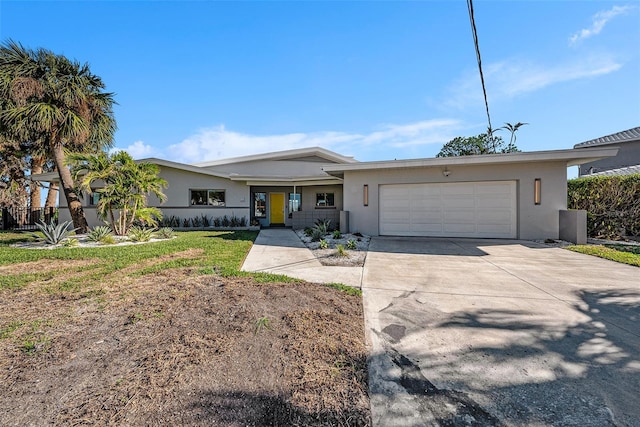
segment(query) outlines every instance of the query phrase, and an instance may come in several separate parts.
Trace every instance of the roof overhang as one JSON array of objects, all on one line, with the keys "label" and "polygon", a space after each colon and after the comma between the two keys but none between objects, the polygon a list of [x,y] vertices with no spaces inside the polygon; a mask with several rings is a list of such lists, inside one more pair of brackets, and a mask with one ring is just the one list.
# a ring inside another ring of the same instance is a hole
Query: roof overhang
[{"label": "roof overhang", "polygon": [[320,147],[311,147],[307,148],[296,149],[245,156],[203,162],[194,164],[193,166],[200,167],[208,167],[255,161],[276,160],[288,160],[308,156],[317,156],[330,162],[341,163],[354,163],[358,162],[352,157],[342,155]]},{"label": "roof overhang", "polygon": [[322,168],[328,174],[342,178],[345,171],[364,171],[389,169],[440,167],[458,165],[464,166],[497,165],[543,162],[562,162],[569,166],[573,166],[617,155],[618,147],[599,147],[597,148],[588,148],[544,151],[498,154],[448,157],[415,159],[405,160],[362,162],[352,164],[336,165],[327,165]]},{"label": "roof overhang", "polygon": [[[155,164],[161,167],[166,167],[198,174],[211,176],[229,179],[229,174],[222,173],[182,163],[155,158],[146,158],[144,159],[136,160],[136,163],[148,163]],[[31,179],[35,181],[48,182],[57,182],[61,181],[57,172],[49,172],[47,173],[39,174],[31,176]]]},{"label": "roof overhang", "polygon": [[329,185],[342,184],[342,179],[330,175],[314,177],[284,177],[262,176],[249,176],[231,175],[230,178],[233,181],[242,181],[251,186],[306,186]]}]

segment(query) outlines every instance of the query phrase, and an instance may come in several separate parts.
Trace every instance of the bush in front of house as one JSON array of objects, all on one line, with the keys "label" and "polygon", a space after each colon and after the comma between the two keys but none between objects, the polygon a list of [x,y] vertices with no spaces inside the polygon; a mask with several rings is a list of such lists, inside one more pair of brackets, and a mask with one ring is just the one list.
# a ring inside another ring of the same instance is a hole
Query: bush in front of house
[{"label": "bush in front of house", "polygon": [[577,178],[568,181],[568,209],[581,209],[587,211],[587,232],[590,237],[611,238],[618,238],[626,236],[640,236],[640,174],[634,174],[623,176],[598,176]]}]

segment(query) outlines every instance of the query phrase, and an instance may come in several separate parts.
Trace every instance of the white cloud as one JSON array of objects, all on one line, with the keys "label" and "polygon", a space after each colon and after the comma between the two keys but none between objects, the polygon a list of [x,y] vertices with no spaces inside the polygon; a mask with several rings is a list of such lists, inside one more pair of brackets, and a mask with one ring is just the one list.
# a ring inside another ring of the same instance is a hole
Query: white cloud
[{"label": "white cloud", "polygon": [[383,149],[397,148],[446,142],[456,135],[455,131],[461,128],[459,121],[451,119],[438,119],[400,125],[386,125],[377,130],[365,134],[330,131],[307,133],[294,133],[274,135],[252,135],[229,130],[223,125],[203,129],[179,143],[168,147],[166,155],[169,160],[187,163],[193,163],[224,158],[307,147],[318,146],[345,154],[353,153],[355,147]]},{"label": "white cloud", "polygon": [[592,18],[592,24],[590,27],[582,29],[572,35],[569,39],[569,45],[571,46],[582,40],[589,38],[600,33],[608,22],[615,17],[622,14],[626,14],[630,10],[634,8],[631,6],[615,6],[609,10],[601,11],[595,14]]},{"label": "white cloud", "polygon": [[513,97],[521,94],[535,91],[557,83],[575,80],[607,74],[618,70],[622,65],[610,58],[599,56],[601,57],[582,58],[576,62],[570,62],[549,67],[545,67],[532,63],[513,63],[505,62],[494,64],[488,70],[488,79],[495,81],[493,90],[497,90],[498,94],[507,97]]},{"label": "white cloud", "polygon": [[[623,65],[612,58],[604,55],[587,57],[580,57],[571,61],[551,66],[544,66],[531,61],[514,58],[485,66],[485,81],[490,102],[496,99],[509,99],[559,83],[603,75],[615,72]],[[477,71],[468,73],[456,81],[449,89],[449,95],[443,103],[445,106],[462,109],[470,105],[479,105],[482,101],[481,83]]]},{"label": "white cloud", "polygon": [[153,147],[139,140],[140,141],[136,141],[125,148],[117,147],[109,151],[114,152],[123,150],[127,152],[135,159],[139,159],[157,156],[159,154],[157,150]]}]

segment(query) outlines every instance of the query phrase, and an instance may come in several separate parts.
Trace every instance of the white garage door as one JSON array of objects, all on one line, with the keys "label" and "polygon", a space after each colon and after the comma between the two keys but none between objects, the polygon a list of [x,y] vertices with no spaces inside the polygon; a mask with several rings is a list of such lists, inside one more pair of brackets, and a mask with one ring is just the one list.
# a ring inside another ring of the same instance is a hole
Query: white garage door
[{"label": "white garage door", "polygon": [[516,186],[515,181],[426,184],[380,185],[380,235],[407,236],[476,237],[487,238],[517,238],[517,221]]}]

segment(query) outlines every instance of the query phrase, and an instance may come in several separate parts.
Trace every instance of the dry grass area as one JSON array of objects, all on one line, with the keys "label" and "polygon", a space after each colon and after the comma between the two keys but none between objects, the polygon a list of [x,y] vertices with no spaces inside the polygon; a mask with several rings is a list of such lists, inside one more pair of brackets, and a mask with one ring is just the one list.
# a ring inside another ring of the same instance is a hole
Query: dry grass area
[{"label": "dry grass area", "polygon": [[[100,287],[84,292],[47,292],[39,281],[17,288],[0,289],[0,425],[221,425],[225,426],[370,425],[367,385],[366,356],[361,298],[325,286],[306,283],[259,283],[255,278],[203,275],[194,268],[175,268],[138,276],[131,265],[127,271],[113,272]],[[2,266],[14,273],[22,269],[47,269],[54,260]],[[80,260],[64,272],[88,266],[89,260]],[[195,253],[174,253],[175,257],[190,256]],[[144,268],[154,261],[148,260],[137,267]]]}]

